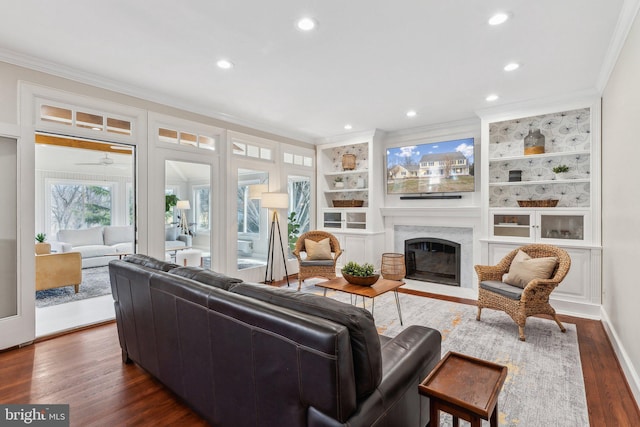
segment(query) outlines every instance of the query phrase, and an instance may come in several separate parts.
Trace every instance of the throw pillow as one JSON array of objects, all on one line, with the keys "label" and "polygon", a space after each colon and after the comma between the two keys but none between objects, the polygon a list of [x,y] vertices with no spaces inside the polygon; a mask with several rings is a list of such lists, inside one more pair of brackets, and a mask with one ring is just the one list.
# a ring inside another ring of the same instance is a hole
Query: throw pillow
[{"label": "throw pillow", "polygon": [[172,226],[166,226],[165,233],[165,241],[174,241],[177,239],[178,231],[178,227],[176,226],[170,225]]},{"label": "throw pillow", "polygon": [[547,279],[551,277],[558,261],[556,257],[552,257],[532,258],[522,251],[519,251],[514,258],[510,266],[509,271],[504,281],[505,283],[522,288],[525,288],[530,281],[536,279]]},{"label": "throw pillow", "polygon": [[307,258],[310,260],[332,260],[330,242],[329,238],[326,238],[317,242],[309,239],[305,239],[305,250],[307,254]]}]

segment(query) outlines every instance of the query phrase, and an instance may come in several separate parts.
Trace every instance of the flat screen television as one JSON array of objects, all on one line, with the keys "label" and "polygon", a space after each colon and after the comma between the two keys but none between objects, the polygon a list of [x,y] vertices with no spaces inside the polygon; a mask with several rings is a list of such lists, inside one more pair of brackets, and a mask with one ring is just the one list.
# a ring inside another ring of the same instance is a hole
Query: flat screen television
[{"label": "flat screen television", "polygon": [[453,140],[425,143],[387,149],[386,160],[387,194],[423,194],[471,192],[475,191],[474,165],[474,138],[466,138]]}]

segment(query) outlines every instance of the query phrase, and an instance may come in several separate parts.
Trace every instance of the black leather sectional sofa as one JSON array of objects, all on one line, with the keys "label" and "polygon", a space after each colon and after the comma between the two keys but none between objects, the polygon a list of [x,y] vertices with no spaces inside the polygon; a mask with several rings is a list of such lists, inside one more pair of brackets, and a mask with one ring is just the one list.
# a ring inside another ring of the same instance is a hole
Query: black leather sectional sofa
[{"label": "black leather sectional sofa", "polygon": [[418,394],[418,384],[441,358],[441,335],[437,330],[412,325],[393,338],[378,335],[371,314],[366,310],[323,297],[264,285],[248,283],[197,267],[181,267],[142,255],[133,255],[109,264],[119,337],[124,363],[133,361],[159,380],[214,426],[290,427],[299,426],[425,427],[429,420],[428,400]]}]

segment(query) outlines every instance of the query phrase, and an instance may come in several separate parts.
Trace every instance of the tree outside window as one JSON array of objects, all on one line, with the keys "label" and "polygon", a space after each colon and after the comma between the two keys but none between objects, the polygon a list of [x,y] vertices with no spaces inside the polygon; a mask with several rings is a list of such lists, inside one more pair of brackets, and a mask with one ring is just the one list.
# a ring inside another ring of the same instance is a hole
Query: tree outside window
[{"label": "tree outside window", "polygon": [[59,183],[51,185],[50,189],[51,199],[51,231],[53,235],[63,229],[81,229],[104,225],[110,225],[112,216],[112,185],[92,185],[81,183]]},{"label": "tree outside window", "polygon": [[210,231],[210,190],[209,186],[194,186],[193,196],[194,202],[194,218],[197,231]]}]

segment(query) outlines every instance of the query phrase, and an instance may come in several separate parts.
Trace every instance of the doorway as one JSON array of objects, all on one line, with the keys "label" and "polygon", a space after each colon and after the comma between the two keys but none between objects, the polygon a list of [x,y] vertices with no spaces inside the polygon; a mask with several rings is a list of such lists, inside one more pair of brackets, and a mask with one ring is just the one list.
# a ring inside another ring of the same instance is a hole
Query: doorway
[{"label": "doorway", "polygon": [[[108,261],[136,252],[136,236],[135,147],[125,144],[66,137],[48,134],[35,134],[35,232],[44,235],[50,247],[50,253],[36,256],[36,338],[113,319],[114,313],[108,270]],[[48,263],[64,270],[56,276],[58,281],[46,280]],[[80,282],[77,287],[69,283],[77,281],[78,269],[80,269]]]}]

